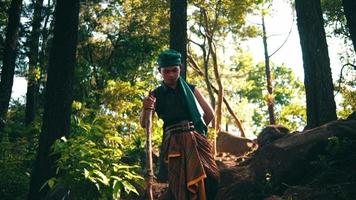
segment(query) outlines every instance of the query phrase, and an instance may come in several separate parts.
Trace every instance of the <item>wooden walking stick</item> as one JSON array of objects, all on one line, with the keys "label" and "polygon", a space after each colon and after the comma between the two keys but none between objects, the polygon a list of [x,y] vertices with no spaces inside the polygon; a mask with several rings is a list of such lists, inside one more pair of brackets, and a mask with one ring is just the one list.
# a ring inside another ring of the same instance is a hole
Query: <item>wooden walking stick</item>
[{"label": "wooden walking stick", "polygon": [[146,122],[145,126],[146,128],[146,151],[147,155],[146,159],[147,163],[147,175],[146,179],[147,187],[147,192],[148,198],[149,200],[153,200],[153,194],[152,190],[153,180],[153,173],[152,154],[152,145],[151,138],[152,132],[151,134],[152,122],[152,116],[153,110],[151,109],[147,109],[145,110]]}]

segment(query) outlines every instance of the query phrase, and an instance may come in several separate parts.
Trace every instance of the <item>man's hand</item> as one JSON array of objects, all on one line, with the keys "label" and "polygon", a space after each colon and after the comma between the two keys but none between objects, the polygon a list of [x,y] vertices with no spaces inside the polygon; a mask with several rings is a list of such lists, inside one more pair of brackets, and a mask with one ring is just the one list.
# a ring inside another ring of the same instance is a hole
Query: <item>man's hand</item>
[{"label": "man's hand", "polygon": [[147,117],[152,117],[150,116],[146,116],[146,110],[154,110],[155,106],[156,99],[150,92],[150,95],[144,98],[143,101],[143,109],[140,116],[140,121],[141,127],[145,128],[146,126]]},{"label": "man's hand", "polygon": [[152,95],[150,95],[148,96],[143,99],[143,108],[146,109],[150,109],[154,110],[155,106],[155,104],[156,98]]}]

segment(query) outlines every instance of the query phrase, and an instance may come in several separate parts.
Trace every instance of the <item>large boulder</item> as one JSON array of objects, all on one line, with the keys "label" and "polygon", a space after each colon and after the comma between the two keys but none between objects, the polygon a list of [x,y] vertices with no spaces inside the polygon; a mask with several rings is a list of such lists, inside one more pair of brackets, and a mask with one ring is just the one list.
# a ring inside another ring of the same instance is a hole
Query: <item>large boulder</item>
[{"label": "large boulder", "polygon": [[281,125],[269,125],[262,129],[261,133],[258,135],[257,140],[258,145],[261,147],[267,144],[271,143],[276,140],[283,137],[287,136],[289,133],[289,129]]},{"label": "large boulder", "polygon": [[252,140],[246,138],[238,137],[240,136],[235,136],[227,132],[220,132],[218,135],[216,143],[217,153],[228,153],[233,154],[236,156],[241,156],[248,152],[249,152],[256,148],[257,144]]},{"label": "large boulder", "polygon": [[270,198],[275,199],[279,197],[283,199],[317,200],[346,199],[356,199],[356,173],[355,169],[356,165],[356,120],[337,120],[316,128],[270,140],[257,149],[248,159],[232,168],[227,168],[221,171],[221,181],[218,194],[216,199],[229,200],[237,199],[242,200],[258,200]]}]

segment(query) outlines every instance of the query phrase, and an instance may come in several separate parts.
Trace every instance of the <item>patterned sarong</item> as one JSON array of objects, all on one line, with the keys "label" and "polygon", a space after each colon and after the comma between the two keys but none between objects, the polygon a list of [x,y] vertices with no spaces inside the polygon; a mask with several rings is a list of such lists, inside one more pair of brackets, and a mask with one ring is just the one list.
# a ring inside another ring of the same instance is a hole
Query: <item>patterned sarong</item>
[{"label": "patterned sarong", "polygon": [[168,132],[163,143],[163,149],[165,153],[165,162],[168,163],[168,172],[169,188],[175,200],[206,200],[206,193],[204,183],[204,179],[208,176],[218,180],[219,178],[219,172],[215,161],[212,155],[211,146],[204,135],[202,135],[195,131],[186,131],[188,132],[178,133]]}]

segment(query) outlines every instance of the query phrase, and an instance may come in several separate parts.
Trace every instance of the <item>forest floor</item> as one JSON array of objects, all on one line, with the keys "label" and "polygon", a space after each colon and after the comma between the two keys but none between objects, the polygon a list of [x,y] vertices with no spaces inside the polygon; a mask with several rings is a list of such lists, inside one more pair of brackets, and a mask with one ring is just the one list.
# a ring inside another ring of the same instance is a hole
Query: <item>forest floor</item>
[{"label": "forest floor", "polygon": [[[265,132],[261,132],[261,137],[257,138],[258,146],[251,149],[241,156],[237,156],[231,153],[221,153],[216,156],[216,161],[221,173],[221,178],[218,193],[216,199],[231,200],[278,200],[287,199],[310,200],[356,200],[356,118],[347,120],[337,120],[316,128],[301,132],[295,133],[282,133],[280,127],[267,127]],[[153,186],[154,199],[164,199],[164,194],[168,187],[168,183],[160,183],[156,182]],[[145,198],[145,190],[140,190],[140,200]]]},{"label": "forest floor", "polygon": [[[232,154],[226,153],[221,153],[217,155],[215,159],[217,163],[219,170],[223,170],[235,167],[236,166],[240,163],[247,159],[251,153],[253,153],[254,150],[248,153],[243,156],[236,156]],[[153,193],[154,199],[164,199],[164,196],[166,191],[168,187],[168,183],[156,182],[153,185]]]}]

